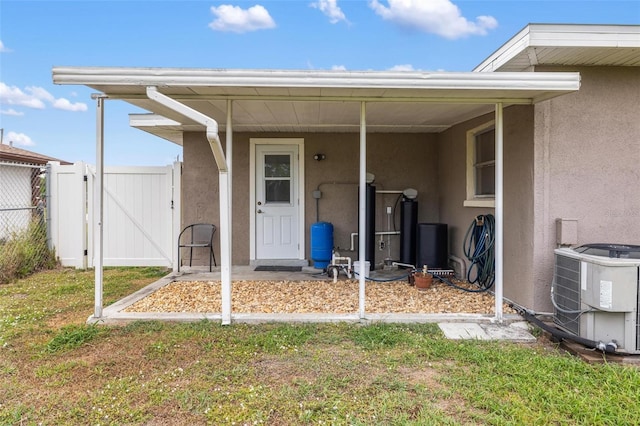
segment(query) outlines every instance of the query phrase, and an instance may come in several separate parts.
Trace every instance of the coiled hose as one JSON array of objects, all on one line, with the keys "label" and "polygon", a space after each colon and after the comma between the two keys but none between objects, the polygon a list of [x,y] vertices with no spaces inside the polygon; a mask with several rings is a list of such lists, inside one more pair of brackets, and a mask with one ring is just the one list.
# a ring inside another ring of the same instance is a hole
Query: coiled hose
[{"label": "coiled hose", "polygon": [[494,261],[495,257],[494,249],[495,241],[495,219],[492,214],[477,216],[470,225],[465,235],[463,246],[464,253],[470,263],[467,273],[467,281],[476,284],[484,291],[488,290],[493,286],[495,278],[495,265]]}]

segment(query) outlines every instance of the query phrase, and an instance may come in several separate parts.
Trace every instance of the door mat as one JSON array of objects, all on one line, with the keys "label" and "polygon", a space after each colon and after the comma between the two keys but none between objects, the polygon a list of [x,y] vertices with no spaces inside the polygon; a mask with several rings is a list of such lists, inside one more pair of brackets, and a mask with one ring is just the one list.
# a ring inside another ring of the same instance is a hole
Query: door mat
[{"label": "door mat", "polygon": [[301,272],[302,268],[301,266],[285,266],[271,265],[269,266],[265,265],[261,265],[263,266],[258,266],[253,270],[256,271],[261,271],[284,272]]}]

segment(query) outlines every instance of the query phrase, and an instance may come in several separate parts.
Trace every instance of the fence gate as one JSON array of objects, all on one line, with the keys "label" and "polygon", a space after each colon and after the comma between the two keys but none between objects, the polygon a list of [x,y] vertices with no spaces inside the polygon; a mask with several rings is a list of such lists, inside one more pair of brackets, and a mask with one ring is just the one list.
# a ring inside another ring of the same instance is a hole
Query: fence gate
[{"label": "fence gate", "polygon": [[[179,230],[180,212],[180,180],[181,162],[171,166],[161,167],[104,167],[103,223],[103,266],[160,266],[173,267],[176,241]],[[49,167],[51,227],[51,240],[63,265],[81,268],[94,267],[93,253],[94,244],[93,225],[94,221],[95,167],[82,163],[66,166],[53,163]]]}]

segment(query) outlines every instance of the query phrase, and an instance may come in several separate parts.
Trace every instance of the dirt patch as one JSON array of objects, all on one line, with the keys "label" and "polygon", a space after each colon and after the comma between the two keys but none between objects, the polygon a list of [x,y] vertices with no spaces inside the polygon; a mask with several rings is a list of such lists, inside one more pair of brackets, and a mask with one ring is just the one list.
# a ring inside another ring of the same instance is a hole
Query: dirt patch
[{"label": "dirt patch", "polygon": [[[358,311],[359,282],[355,280],[343,280],[336,283],[329,281],[237,281],[232,284],[232,308],[234,312],[255,313],[353,313]],[[403,281],[396,281],[385,283],[367,283],[365,294],[366,311],[372,313],[467,313],[490,314],[494,313],[494,297],[488,293],[469,293],[442,283],[435,283],[427,290],[419,290]],[[221,311],[221,281],[203,281],[180,282],[176,281],[165,286],[127,308],[125,312],[176,312],[213,313]],[[504,313],[515,313],[512,309],[505,305]]]}]

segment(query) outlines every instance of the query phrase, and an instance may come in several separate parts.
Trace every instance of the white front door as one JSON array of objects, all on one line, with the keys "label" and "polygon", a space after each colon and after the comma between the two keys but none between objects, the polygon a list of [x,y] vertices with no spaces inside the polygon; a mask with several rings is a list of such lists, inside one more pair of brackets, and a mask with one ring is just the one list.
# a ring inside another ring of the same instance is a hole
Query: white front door
[{"label": "white front door", "polygon": [[255,218],[255,247],[256,259],[298,259],[300,255],[300,242],[299,227],[300,223],[299,176],[299,146],[286,144],[255,144],[255,151]]}]

